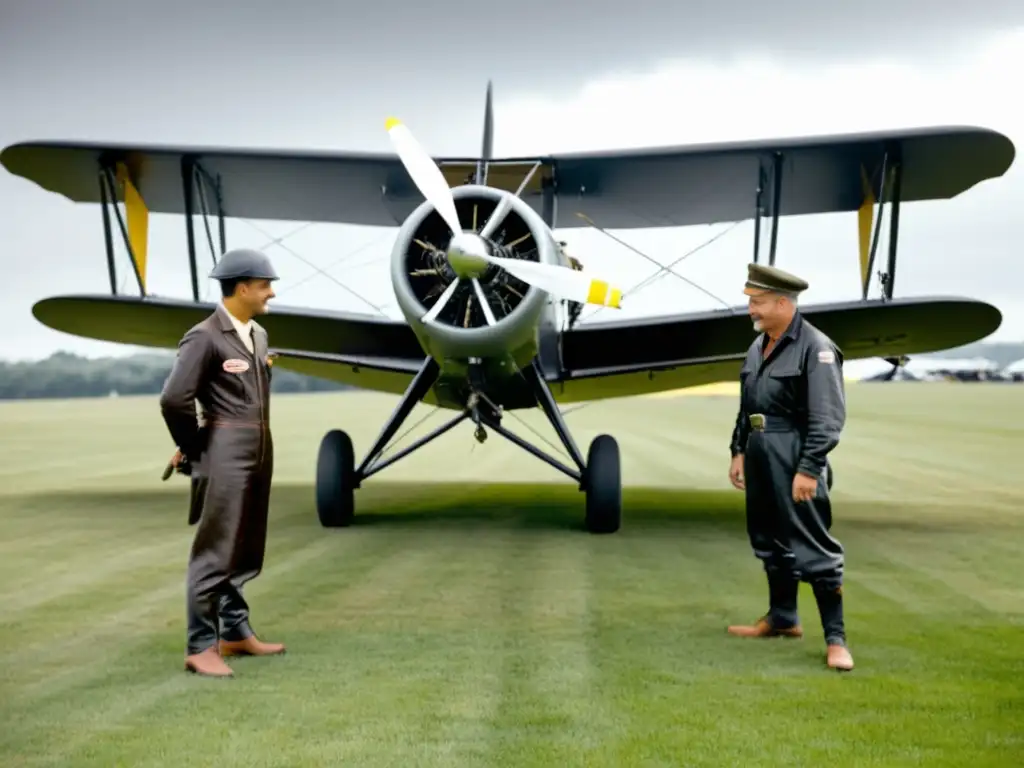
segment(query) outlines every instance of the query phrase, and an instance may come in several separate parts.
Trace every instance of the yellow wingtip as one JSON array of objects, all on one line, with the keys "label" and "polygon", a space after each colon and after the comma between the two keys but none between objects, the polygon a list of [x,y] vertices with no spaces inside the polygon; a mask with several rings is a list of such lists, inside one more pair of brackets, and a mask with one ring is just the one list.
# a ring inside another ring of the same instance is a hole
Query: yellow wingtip
[{"label": "yellow wingtip", "polygon": [[388,132],[393,128],[401,124],[400,120],[394,117],[390,117],[386,119],[385,127]]},{"label": "yellow wingtip", "polygon": [[610,295],[608,305],[613,308],[621,308],[621,290],[617,288],[611,288]]}]

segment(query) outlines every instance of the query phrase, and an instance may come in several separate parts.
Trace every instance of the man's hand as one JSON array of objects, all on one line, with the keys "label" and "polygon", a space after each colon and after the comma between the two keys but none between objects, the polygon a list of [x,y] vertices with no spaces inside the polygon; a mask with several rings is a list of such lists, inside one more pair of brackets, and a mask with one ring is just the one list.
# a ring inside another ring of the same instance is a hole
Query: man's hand
[{"label": "man's hand", "polygon": [[817,491],[818,479],[809,475],[802,473],[797,473],[794,478],[792,488],[792,496],[794,501],[799,503],[811,500],[815,495]]},{"label": "man's hand", "polygon": [[161,479],[165,481],[171,477],[176,471],[181,474],[188,476],[192,476],[193,468],[187,457],[185,457],[179,448],[171,458],[165,468]]},{"label": "man's hand", "polygon": [[738,454],[732,458],[729,471],[729,479],[733,486],[739,490],[745,490],[744,471],[744,454]]},{"label": "man's hand", "polygon": [[183,461],[183,455],[179,449],[174,454],[166,466],[161,477],[162,481],[168,480],[171,476],[180,466]]}]

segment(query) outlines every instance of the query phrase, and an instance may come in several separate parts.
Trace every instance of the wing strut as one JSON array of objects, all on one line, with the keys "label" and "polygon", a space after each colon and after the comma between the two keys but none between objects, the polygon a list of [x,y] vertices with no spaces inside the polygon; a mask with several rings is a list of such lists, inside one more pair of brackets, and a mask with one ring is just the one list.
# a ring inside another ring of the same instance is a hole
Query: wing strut
[{"label": "wing strut", "polygon": [[[771,174],[773,185],[771,202],[772,206],[772,228],[768,255],[769,265],[774,266],[776,258],[778,229],[781,203],[781,189],[784,155],[780,152],[774,152],[773,157]],[[760,235],[761,219],[764,214],[763,192],[767,181],[764,165],[759,162],[758,177],[755,203],[753,261],[758,264],[760,253]]]},{"label": "wing strut", "polygon": [[[99,181],[109,277],[112,295],[117,295],[117,279],[111,222],[110,209],[115,213],[124,244],[127,249],[141,296],[145,297],[146,241],[148,225],[148,212],[141,196],[135,189],[127,169],[122,163],[115,163],[107,157],[100,160]],[[128,224],[118,207],[118,177],[123,188]]]},{"label": "wing strut", "polygon": [[870,284],[870,278],[875,261],[886,203],[890,206],[889,224],[888,261],[886,271],[877,274],[882,290],[883,301],[892,300],[897,256],[903,164],[899,145],[890,145],[885,148],[877,178],[877,217],[872,221],[874,213],[876,177],[874,171],[869,175],[861,165],[862,183],[864,190],[863,202],[858,212],[858,228],[862,299],[867,300]]},{"label": "wing strut", "polygon": [[[129,151],[113,150],[101,153],[98,159],[98,179],[111,295],[118,295],[118,282],[111,210],[116,218],[124,246],[128,252],[141,296],[147,297],[146,275],[147,265],[149,211],[145,201],[146,189],[146,176],[138,157]],[[181,158],[181,171],[187,241],[193,299],[199,301],[199,284],[193,216],[196,212],[196,192],[213,263],[217,261],[218,248],[215,244],[209,219],[213,212],[207,198],[212,197],[215,202],[218,220],[219,252],[226,251],[225,211],[223,206],[220,178],[213,178],[191,154]],[[122,200],[124,204],[124,216],[118,205]]]},{"label": "wing strut", "polygon": [[181,167],[187,244],[193,296],[194,301],[199,301],[198,272],[194,225],[195,204],[198,192],[199,211],[202,216],[211,258],[216,266],[218,249],[214,242],[209,220],[213,212],[207,198],[207,189],[214,198],[218,220],[219,252],[223,253],[227,250],[225,216],[220,176],[213,178],[202,166],[194,156],[186,155],[181,158]]},{"label": "wing strut", "polygon": [[893,295],[896,269],[900,205],[902,186],[902,176],[903,166],[901,154],[897,145],[894,155],[894,166],[892,178],[892,203],[890,213],[890,222],[889,247],[887,273],[884,279],[883,287],[887,299],[892,299]]},{"label": "wing strut", "polygon": [[[877,176],[877,219],[872,216],[876,198],[875,192],[876,182],[875,168],[870,175],[860,166],[864,191],[863,202],[857,212],[860,256],[862,299],[867,300],[870,276],[875,262],[886,201],[890,207],[888,257],[886,270],[877,274],[882,290],[882,301],[892,300],[896,270],[903,168],[901,144],[897,141],[886,143]],[[772,185],[771,202],[772,227],[768,251],[768,264],[774,266],[776,261],[781,200],[784,154],[776,150],[773,154],[770,173]],[[761,221],[766,211],[764,196],[769,174],[763,163],[759,163],[755,198],[753,260],[756,264],[760,261]]]}]

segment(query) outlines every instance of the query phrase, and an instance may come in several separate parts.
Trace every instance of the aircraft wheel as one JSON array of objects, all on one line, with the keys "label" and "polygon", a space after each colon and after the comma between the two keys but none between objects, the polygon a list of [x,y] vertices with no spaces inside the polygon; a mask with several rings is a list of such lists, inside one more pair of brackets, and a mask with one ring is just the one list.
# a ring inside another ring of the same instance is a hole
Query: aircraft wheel
[{"label": "aircraft wheel", "polygon": [[622,502],[620,460],[619,448],[614,438],[608,435],[599,435],[591,443],[588,451],[585,488],[586,500],[586,514],[585,521],[587,530],[592,533],[614,533],[620,529]]},{"label": "aircraft wheel", "polygon": [[354,491],[355,487],[354,450],[350,437],[342,430],[330,430],[322,439],[318,453],[315,490],[317,513],[322,527],[344,527],[351,524],[354,514]]}]

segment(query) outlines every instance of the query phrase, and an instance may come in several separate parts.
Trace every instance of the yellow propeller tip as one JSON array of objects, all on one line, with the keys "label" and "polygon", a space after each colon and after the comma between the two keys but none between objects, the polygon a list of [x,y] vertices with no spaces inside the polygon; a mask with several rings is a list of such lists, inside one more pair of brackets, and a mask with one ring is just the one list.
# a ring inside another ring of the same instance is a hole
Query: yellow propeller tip
[{"label": "yellow propeller tip", "polygon": [[621,290],[611,286],[605,281],[595,279],[591,281],[586,303],[607,306],[619,309],[622,295]]},{"label": "yellow propeller tip", "polygon": [[389,131],[393,128],[401,124],[400,120],[393,117],[389,117],[386,121],[385,126],[387,131]]}]

